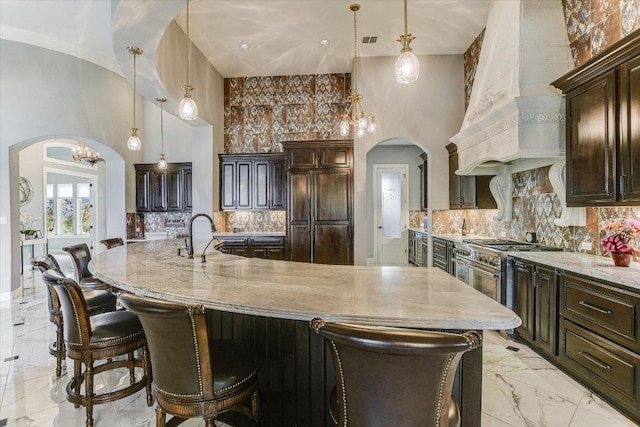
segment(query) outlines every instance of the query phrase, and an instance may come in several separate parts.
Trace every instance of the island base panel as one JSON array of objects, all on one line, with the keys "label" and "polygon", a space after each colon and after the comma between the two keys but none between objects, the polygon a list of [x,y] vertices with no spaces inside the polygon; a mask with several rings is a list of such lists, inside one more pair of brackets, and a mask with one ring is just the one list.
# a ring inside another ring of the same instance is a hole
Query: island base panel
[{"label": "island base panel", "polygon": [[[323,338],[311,332],[306,321],[290,320],[207,310],[211,339],[224,338],[242,340],[253,346],[260,360],[260,387],[263,427],[327,427],[332,425],[328,410],[328,396],[335,383],[333,364]],[[481,413],[482,347],[465,354],[459,366],[454,385],[453,393],[460,406],[463,427],[480,427]],[[242,427],[244,421],[234,413],[220,415],[219,419]],[[463,331],[449,331],[456,333]]]}]

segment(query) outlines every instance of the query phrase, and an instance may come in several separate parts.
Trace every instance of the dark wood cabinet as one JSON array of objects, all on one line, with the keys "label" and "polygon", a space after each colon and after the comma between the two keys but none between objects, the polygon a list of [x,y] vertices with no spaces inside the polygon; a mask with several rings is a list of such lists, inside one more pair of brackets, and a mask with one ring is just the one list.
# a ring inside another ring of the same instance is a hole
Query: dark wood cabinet
[{"label": "dark wood cabinet", "polygon": [[458,168],[458,159],[457,146],[452,143],[446,146],[449,153],[449,201],[450,209],[493,209],[497,208],[497,204],[489,189],[489,183],[493,176],[464,176],[456,175],[455,172]]},{"label": "dark wood cabinet", "polygon": [[284,144],[287,173],[287,259],[294,261],[322,263],[327,264],[353,264],[353,141],[312,141],[310,142],[289,142]]},{"label": "dark wood cabinet", "polygon": [[191,211],[192,205],[192,168],[191,163],[169,163],[166,170],[159,170],[155,164],[135,164],[136,174],[136,208],[137,212]]},{"label": "dark wood cabinet", "polygon": [[420,156],[422,160],[422,164],[419,165],[420,175],[420,202],[422,211],[428,211],[428,156],[426,153],[422,153]]},{"label": "dark wood cabinet", "polygon": [[454,275],[453,253],[454,243],[451,241],[435,237],[433,237],[432,240],[433,256],[432,263],[433,267],[439,268],[450,274]]},{"label": "dark wood cabinet", "polygon": [[542,353],[548,356],[553,356],[556,352],[556,315],[557,311],[555,270],[542,266],[523,261],[517,260],[514,263],[514,310],[522,320],[522,325],[516,329],[516,334]]},{"label": "dark wood cabinet", "polygon": [[416,256],[416,233],[412,230],[408,230],[408,263],[413,264],[415,264]]},{"label": "dark wood cabinet", "polygon": [[219,155],[220,159],[221,189],[220,196],[222,210],[284,210],[285,186],[284,156],[278,152],[273,154],[229,154]]},{"label": "dark wood cabinet", "polygon": [[233,236],[227,236],[223,237],[224,243],[221,249],[222,252],[230,254],[248,257],[277,260],[285,260],[285,248],[284,237],[280,236],[276,236],[262,235],[258,236],[248,235],[235,235]]},{"label": "dark wood cabinet", "polygon": [[566,94],[566,158],[567,206],[631,205],[640,202],[640,123],[640,32],[636,32],[612,45],[605,51],[558,79],[552,83]]},{"label": "dark wood cabinet", "polygon": [[630,416],[635,422],[640,422],[640,294],[622,289],[614,284],[566,272],[560,275],[559,284],[559,313],[560,319],[558,363],[575,378],[594,391],[613,406]]}]

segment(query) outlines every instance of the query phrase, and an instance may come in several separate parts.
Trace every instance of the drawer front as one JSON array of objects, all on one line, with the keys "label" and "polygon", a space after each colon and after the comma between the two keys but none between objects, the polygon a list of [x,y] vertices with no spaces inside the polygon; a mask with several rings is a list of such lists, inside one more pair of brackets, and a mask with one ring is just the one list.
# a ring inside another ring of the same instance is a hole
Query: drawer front
[{"label": "drawer front", "polygon": [[247,246],[249,243],[248,237],[236,238],[224,237],[220,238],[224,241],[224,246]]},{"label": "drawer front", "polygon": [[559,362],[567,368],[579,379],[590,386],[600,395],[607,400],[611,400],[614,406],[621,406],[623,410],[632,414],[634,419],[638,420],[640,416],[640,355],[632,352],[578,326],[569,321],[562,319],[560,327],[560,341]]},{"label": "drawer front", "polygon": [[251,245],[278,246],[284,246],[284,237],[278,236],[251,236]]},{"label": "drawer front", "polygon": [[592,281],[565,274],[561,279],[561,291],[560,306],[562,316],[575,322],[626,347],[636,351],[640,350],[638,324],[640,320],[639,310],[640,306],[640,298],[632,294],[617,290]]},{"label": "drawer front", "polygon": [[441,260],[446,263],[447,257],[447,248],[446,241],[439,239],[433,238],[435,239],[432,239],[433,250],[433,254],[434,260],[437,258]]}]

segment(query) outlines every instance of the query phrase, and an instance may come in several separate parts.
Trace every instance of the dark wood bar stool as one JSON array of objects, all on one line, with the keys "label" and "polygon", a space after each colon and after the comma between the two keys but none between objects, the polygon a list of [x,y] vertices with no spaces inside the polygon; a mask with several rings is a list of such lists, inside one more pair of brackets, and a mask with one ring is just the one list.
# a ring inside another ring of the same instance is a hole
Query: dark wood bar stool
[{"label": "dark wood bar stool", "polygon": [[[59,299],[54,288],[46,286],[47,294],[47,303],[49,314],[49,320],[56,325],[56,340],[49,347],[49,353],[56,357],[56,376],[61,377],[62,362],[65,358],[65,352],[63,334],[63,318]],[[116,309],[117,296],[111,292],[100,290],[83,290],[83,294],[86,302],[88,311],[90,316],[96,314],[112,311]],[[61,272],[59,264],[53,255],[49,254],[42,258],[33,260],[32,265],[36,267],[43,273],[51,268]]]},{"label": "dark wood bar stool", "polygon": [[[93,405],[110,402],[130,395],[146,387],[147,403],[150,407],[154,401],[151,392],[151,373],[146,339],[140,322],[135,314],[124,310],[114,311],[90,316],[84,295],[79,285],[72,279],[65,277],[59,270],[49,269],[44,272],[42,278],[45,284],[56,291],[64,320],[64,339],[67,357],[74,362],[73,376],[66,387],[67,400],[77,407],[81,405],[86,408],[86,427],[93,427]],[[100,373],[119,368],[126,368],[129,372],[129,385],[114,391],[97,394],[94,385],[94,376]],[[144,374],[136,381],[135,368],[141,368]],[[136,358],[136,350],[141,350],[141,357]],[[80,388],[84,382],[84,395]],[[95,361],[105,361],[97,366]]]},{"label": "dark wood bar stool", "polygon": [[78,284],[84,288],[106,290],[111,290],[111,287],[99,279],[92,275],[88,269],[88,265],[91,260],[91,254],[88,246],[84,243],[64,247],[63,250],[69,253],[73,259],[76,271],[76,279]]},{"label": "dark wood bar stool", "polygon": [[[119,298],[120,303],[128,310],[137,314],[143,326],[149,344],[157,402],[156,413],[156,426],[177,425],[189,418],[202,417],[208,427],[215,426],[214,421],[219,414],[228,411],[236,411],[245,415],[255,422],[259,419],[258,370],[253,349],[240,341],[228,340],[209,340],[204,308],[199,305],[184,305],[140,297],[132,294],[122,294]],[[174,416],[165,425],[166,413]]]},{"label": "dark wood bar stool", "polygon": [[324,337],[333,359],[337,384],[330,398],[330,411],[336,425],[354,427],[421,426],[444,427],[458,426],[460,422],[459,408],[451,394],[457,366],[464,352],[478,348],[483,341],[481,335],[474,331],[458,334],[405,329],[371,327],[325,322],[317,317],[310,322],[310,328],[316,333]]},{"label": "dark wood bar stool", "polygon": [[106,249],[110,249],[116,247],[125,245],[123,239],[118,237],[119,238],[114,238],[104,239],[100,241],[106,248]]}]

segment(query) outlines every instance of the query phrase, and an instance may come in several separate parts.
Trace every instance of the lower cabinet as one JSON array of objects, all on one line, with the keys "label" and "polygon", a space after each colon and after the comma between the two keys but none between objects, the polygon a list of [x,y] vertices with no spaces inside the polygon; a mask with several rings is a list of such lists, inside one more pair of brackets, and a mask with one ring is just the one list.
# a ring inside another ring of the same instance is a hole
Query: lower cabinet
[{"label": "lower cabinet", "polygon": [[433,256],[433,267],[437,267],[443,270],[448,273],[453,275],[454,270],[452,253],[454,246],[454,242],[443,239],[434,237],[432,238]]},{"label": "lower cabinet", "polygon": [[285,248],[283,236],[255,236],[239,235],[241,236],[223,237],[224,243],[221,249],[222,252],[230,254],[248,257],[277,260],[285,260]]},{"label": "lower cabinet", "polygon": [[516,335],[529,343],[531,347],[558,366],[566,373],[583,384],[610,404],[640,424],[640,292],[623,288],[616,284],[571,272],[561,271],[515,258],[511,272],[514,285],[514,311],[522,318],[522,326],[516,329]]},{"label": "lower cabinet", "polygon": [[514,264],[514,310],[522,320],[522,325],[516,329],[517,336],[526,341],[532,346],[548,356],[553,356],[556,352],[556,304],[556,293],[555,271],[547,267],[516,260]]}]

